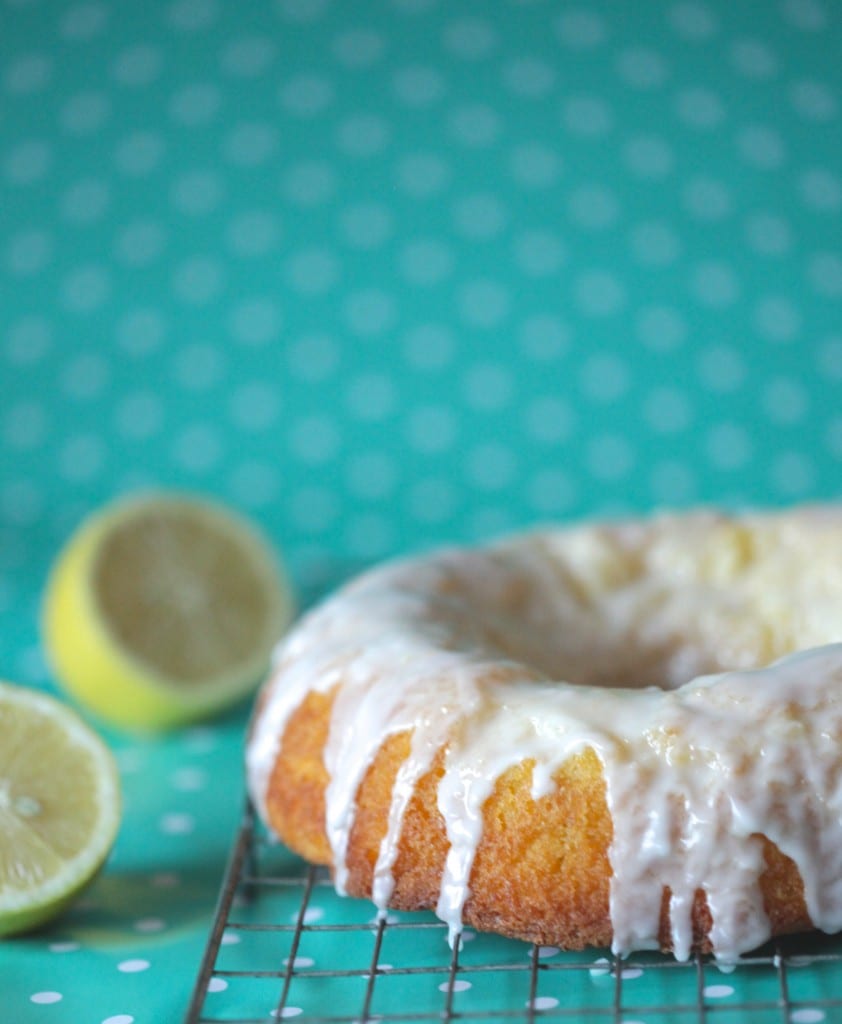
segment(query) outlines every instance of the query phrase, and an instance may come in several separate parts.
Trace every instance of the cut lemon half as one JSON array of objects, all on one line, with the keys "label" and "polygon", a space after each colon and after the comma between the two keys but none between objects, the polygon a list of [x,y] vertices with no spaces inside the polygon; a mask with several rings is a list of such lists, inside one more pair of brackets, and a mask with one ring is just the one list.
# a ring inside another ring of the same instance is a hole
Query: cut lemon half
[{"label": "cut lemon half", "polygon": [[35,928],[60,912],[91,879],[108,855],[116,836],[120,815],[119,783],[116,767],[109,749],[75,712],[53,698],[33,690],[0,682],[0,936]]},{"label": "cut lemon half", "polygon": [[271,546],[249,522],[213,502],[193,497],[156,494],[119,501],[83,523],[59,557],[47,584],[43,626],[46,649],[60,683],[84,705],[113,723],[132,729],[161,730],[200,719],[235,703],[254,690],[269,666],[271,651],[293,617],[291,590]]}]

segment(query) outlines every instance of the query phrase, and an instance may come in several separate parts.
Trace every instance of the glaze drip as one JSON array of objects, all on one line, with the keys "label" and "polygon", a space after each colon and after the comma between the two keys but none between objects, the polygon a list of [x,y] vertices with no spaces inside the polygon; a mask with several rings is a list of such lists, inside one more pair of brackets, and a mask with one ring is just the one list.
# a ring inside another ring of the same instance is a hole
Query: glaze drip
[{"label": "glaze drip", "polygon": [[390,565],[365,575],[309,614],[280,647],[246,754],[250,791],[260,813],[287,721],[309,692],[336,692],[324,760],[328,773],[325,825],[339,891],[347,882],[346,858],[359,785],[379,748],[393,734],[411,732],[411,753],[398,772],[372,882],[372,898],[381,911],[389,904],[404,813],[418,784],[442,749],[446,753],[437,798],[449,845],[436,912],[457,936],[483,826],[483,805],[504,771],[529,759],[535,799],[553,790],[555,773],[572,755],[590,748],[601,761],[612,820],[610,911],[615,953],[657,947],[662,893],[669,886],[672,948],[680,960],[691,955],[693,901],[703,890],[714,921],[710,938],[717,956],[726,962],[764,942],[770,931],[758,883],[765,866],[760,835],[772,841],[800,870],[811,920],[826,932],[842,929],[842,777],[838,753],[842,730],[842,565],[842,563],[839,515],[726,518],[706,514],[674,520],[534,534],[482,550],[449,552]]}]

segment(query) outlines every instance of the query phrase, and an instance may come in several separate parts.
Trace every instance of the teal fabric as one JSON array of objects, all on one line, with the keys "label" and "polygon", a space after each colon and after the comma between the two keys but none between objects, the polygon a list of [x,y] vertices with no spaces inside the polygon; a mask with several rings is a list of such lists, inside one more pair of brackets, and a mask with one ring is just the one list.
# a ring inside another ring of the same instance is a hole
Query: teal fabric
[{"label": "teal fabric", "polygon": [[[536,523],[703,504],[776,506],[839,497],[842,474],[840,6],[830,0],[730,4],[716,0],[654,0],[645,4],[392,0],[360,5],[314,0],[225,5],[221,0],[3,0],[0,23],[0,675],[54,690],[39,640],[39,606],[48,567],[75,524],[115,495],[142,488],[179,488],[213,495],[256,519],[282,548],[304,605],[365,564],[443,542],[475,540]],[[142,1023],[180,1020],[199,960],[242,796],[243,708],[228,717],[157,740],[103,731],[119,758],[125,793],[125,821],[109,866],[81,902],[46,932],[0,946],[2,1018],[17,1022]],[[832,1019],[817,1003],[804,1002],[795,1021]],[[317,985],[301,1015],[324,1011]],[[805,999],[828,994],[820,979]],[[740,972],[727,982],[741,996]]]}]

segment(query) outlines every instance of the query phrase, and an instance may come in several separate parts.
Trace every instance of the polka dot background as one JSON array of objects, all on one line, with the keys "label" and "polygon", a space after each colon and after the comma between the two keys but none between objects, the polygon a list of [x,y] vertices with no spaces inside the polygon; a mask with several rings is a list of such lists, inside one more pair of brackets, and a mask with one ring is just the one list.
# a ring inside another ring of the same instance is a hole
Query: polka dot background
[{"label": "polka dot background", "polygon": [[[39,644],[38,610],[45,574],[60,544],[83,515],[117,494],[145,487],[178,487],[215,495],[256,518],[283,548],[305,604],[372,560],[449,541],[469,541],[533,523],[710,503],[772,506],[838,497],[842,488],[842,150],[839,5],[827,0],[773,0],[768,4],[665,0],[625,8],[606,2],[383,0],[361,7],[322,0],[232,5],[216,0],[156,0],[128,7],[101,0],[2,0],[0,42],[0,675],[52,688]],[[124,1024],[178,1019],[195,975],[239,803],[243,713],[156,742],[112,734],[125,786],[125,822],[110,866],[82,902],[48,932],[3,946],[3,1002],[15,1020]],[[822,1010],[804,1006],[799,1020],[823,1020]]]}]

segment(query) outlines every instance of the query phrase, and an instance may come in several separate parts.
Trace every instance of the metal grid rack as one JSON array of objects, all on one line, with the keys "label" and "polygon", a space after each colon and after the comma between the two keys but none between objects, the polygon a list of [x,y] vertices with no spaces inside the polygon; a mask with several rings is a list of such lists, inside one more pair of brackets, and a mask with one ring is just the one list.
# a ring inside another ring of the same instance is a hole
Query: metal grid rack
[{"label": "metal grid rack", "polygon": [[[340,1024],[344,1022],[460,1022],[464,1024],[591,1020],[608,1024],[802,1024],[842,1022],[842,941],[821,936],[804,936],[771,944],[741,962],[733,972],[724,972],[707,957],[698,956],[685,963],[652,953],[621,960],[610,955],[575,954],[469,933],[457,949],[447,947],[444,926],[427,914],[390,915],[379,921],[365,902],[337,898],[326,871],[304,865],[267,836],[248,801],[228,864],[206,950],[198,972],[185,1024],[258,1024],[293,1018],[303,1024]],[[302,955],[316,943],[319,958]],[[646,986],[636,982],[645,972]]]}]

